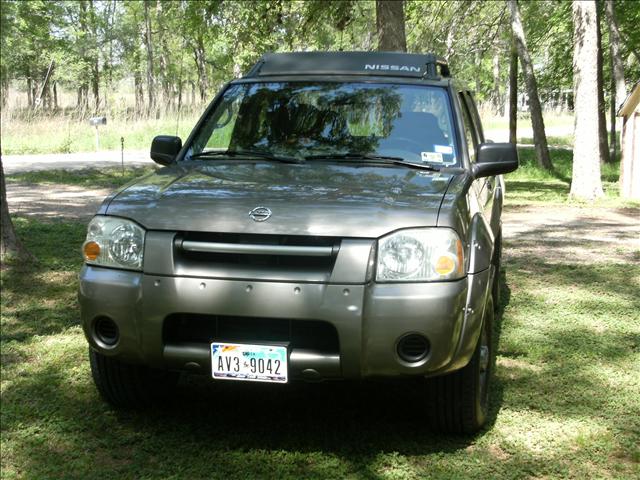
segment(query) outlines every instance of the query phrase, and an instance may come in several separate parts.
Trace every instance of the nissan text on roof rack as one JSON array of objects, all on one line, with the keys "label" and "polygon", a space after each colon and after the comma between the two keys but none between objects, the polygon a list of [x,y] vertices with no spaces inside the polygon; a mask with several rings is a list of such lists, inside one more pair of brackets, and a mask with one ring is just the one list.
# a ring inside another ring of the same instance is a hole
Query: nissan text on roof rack
[{"label": "nissan text on roof rack", "polygon": [[500,290],[501,226],[505,174],[518,168],[515,145],[486,142],[471,92],[450,76],[447,62],[432,55],[371,52],[307,52],[264,55],[245,77],[227,83],[212,101],[185,142],[171,135],[154,138],[150,157],[163,167],[109,195],[88,226],[79,291],[82,325],[88,341],[93,378],[102,397],[116,407],[144,407],[173,385],[181,371],[207,375],[215,382],[259,382],[283,384],[299,380],[420,379],[423,390],[435,400],[424,407],[436,427],[451,432],[475,432],[485,424],[493,355],[492,324]]}]

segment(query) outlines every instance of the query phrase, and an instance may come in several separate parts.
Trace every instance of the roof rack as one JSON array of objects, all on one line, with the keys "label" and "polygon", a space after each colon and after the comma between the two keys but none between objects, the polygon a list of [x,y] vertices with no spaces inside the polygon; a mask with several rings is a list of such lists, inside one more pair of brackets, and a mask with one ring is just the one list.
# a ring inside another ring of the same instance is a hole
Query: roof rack
[{"label": "roof rack", "polygon": [[[427,54],[426,57],[428,57],[426,63],[426,70],[422,78],[439,78],[439,76],[446,77],[450,77],[450,72],[448,62],[442,57],[438,57],[432,54]],[[438,75],[438,66],[440,70],[440,75]]]},{"label": "roof rack", "polygon": [[263,55],[244,77],[288,76],[295,75],[349,75],[411,77],[433,80],[450,77],[450,70],[446,60],[433,54],[412,54],[397,52],[293,52],[289,53],[271,53]]}]

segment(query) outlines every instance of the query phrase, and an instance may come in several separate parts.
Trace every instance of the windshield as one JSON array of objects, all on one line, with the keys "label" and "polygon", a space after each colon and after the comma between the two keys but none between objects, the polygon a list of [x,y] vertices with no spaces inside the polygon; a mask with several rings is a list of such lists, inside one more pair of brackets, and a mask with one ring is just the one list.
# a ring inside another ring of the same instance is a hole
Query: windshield
[{"label": "windshield", "polygon": [[319,82],[264,82],[232,85],[224,94],[217,106],[208,116],[189,149],[185,159],[204,152],[261,152],[279,156],[304,159],[355,154],[396,157],[410,163],[449,166],[459,163],[453,134],[452,119],[447,91],[440,87],[386,84]]}]

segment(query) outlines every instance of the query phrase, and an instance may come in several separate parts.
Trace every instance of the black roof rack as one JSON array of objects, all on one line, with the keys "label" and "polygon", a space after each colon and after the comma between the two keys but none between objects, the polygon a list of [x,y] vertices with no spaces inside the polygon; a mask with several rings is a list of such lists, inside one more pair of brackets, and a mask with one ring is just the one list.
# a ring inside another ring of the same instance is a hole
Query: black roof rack
[{"label": "black roof rack", "polygon": [[293,52],[291,53],[271,53],[263,55],[247,74],[244,78],[286,75],[311,75],[315,74],[336,75],[372,75],[434,79],[439,79],[450,76],[448,64],[444,58],[438,57],[433,54],[412,54],[393,52]]}]

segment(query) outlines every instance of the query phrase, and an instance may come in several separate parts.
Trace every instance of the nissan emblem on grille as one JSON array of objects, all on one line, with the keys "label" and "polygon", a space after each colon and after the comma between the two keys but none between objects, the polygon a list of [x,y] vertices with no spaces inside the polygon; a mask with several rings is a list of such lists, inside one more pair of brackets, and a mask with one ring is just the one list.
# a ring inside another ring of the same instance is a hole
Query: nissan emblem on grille
[{"label": "nissan emblem on grille", "polygon": [[271,217],[272,213],[268,207],[258,206],[249,212],[249,216],[256,222],[261,222],[265,221]]}]

